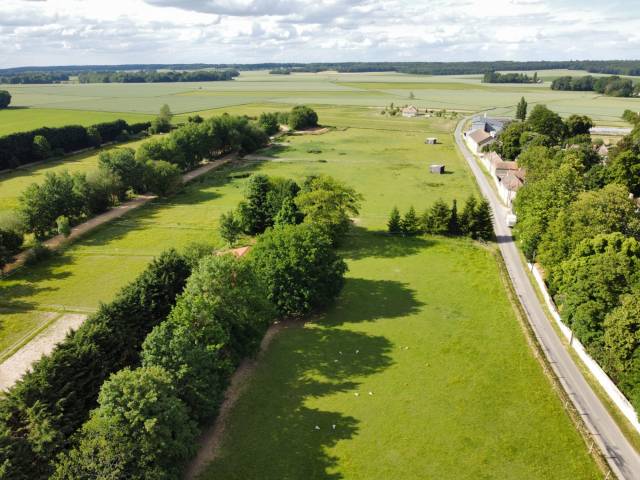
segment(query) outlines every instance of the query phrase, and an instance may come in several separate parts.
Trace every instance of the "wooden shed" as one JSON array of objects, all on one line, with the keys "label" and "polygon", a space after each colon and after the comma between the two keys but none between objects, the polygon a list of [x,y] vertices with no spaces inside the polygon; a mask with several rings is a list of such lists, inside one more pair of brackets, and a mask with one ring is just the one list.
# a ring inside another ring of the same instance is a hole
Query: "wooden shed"
[{"label": "wooden shed", "polygon": [[445,172],[445,166],[443,165],[438,164],[429,165],[431,166],[429,167],[430,173],[439,174],[444,174]]}]

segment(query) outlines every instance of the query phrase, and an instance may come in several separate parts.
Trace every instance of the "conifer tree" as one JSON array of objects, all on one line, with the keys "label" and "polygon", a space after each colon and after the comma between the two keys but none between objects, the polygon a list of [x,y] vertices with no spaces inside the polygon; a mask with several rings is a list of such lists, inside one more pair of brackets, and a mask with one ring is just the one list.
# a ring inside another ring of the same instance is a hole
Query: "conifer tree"
[{"label": "conifer tree", "polygon": [[475,238],[487,241],[492,239],[494,236],[494,232],[492,222],[492,213],[489,204],[486,200],[482,199],[479,203],[476,209],[476,225]]},{"label": "conifer tree", "polygon": [[461,234],[458,216],[457,209],[457,202],[454,198],[450,214],[448,229],[448,232],[450,235],[457,236]]},{"label": "conifer tree", "polygon": [[476,212],[477,202],[474,196],[472,195],[467,198],[462,213],[459,219],[459,224],[462,235],[468,236],[474,238],[474,233],[476,230]]},{"label": "conifer tree", "polygon": [[388,232],[391,234],[397,234],[402,233],[402,222],[400,214],[398,208],[394,206],[391,212],[389,220],[387,224],[388,228]]},{"label": "conifer tree", "polygon": [[443,200],[438,199],[431,207],[425,217],[426,219],[425,224],[426,230],[430,233],[440,235],[446,235],[449,230],[449,224],[451,215],[451,211],[448,206]]},{"label": "conifer tree", "polygon": [[413,206],[412,205],[405,215],[402,221],[401,229],[403,234],[409,236],[414,236],[420,234],[422,231],[419,218],[418,217]]}]

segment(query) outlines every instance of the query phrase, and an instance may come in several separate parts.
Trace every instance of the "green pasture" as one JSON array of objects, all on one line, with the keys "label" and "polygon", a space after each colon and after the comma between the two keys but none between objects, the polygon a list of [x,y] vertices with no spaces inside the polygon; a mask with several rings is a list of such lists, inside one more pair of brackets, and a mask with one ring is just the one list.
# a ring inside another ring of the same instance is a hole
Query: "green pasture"
[{"label": "green pasture", "polygon": [[[235,81],[153,84],[74,84],[52,85],[2,85],[13,94],[12,105],[17,108],[0,112],[0,134],[37,127],[74,123],[88,124],[103,120],[122,117],[131,121],[149,119],[165,102],[180,119],[191,113],[258,104],[276,104],[290,107],[295,104],[306,104],[330,106],[355,106],[380,108],[393,102],[398,105],[411,103],[421,108],[443,109],[465,111],[491,110],[500,115],[513,115],[516,103],[524,95],[531,105],[543,103],[565,116],[575,113],[591,115],[600,125],[623,125],[620,115],[626,108],[637,109],[640,99],[624,99],[601,96],[591,92],[559,92],[550,90],[548,81],[567,72],[563,71],[542,71],[538,74],[546,81],[540,85],[483,84],[479,75],[432,76],[410,75],[389,72],[375,73],[341,73],[329,72],[293,74],[284,76],[270,75],[265,72],[243,72]],[[578,76],[585,72],[573,72]],[[408,98],[412,91],[414,98]]]},{"label": "green pasture", "polygon": [[87,126],[99,123],[122,119],[130,123],[149,121],[155,117],[150,115],[127,112],[119,112],[115,113],[86,110],[72,110],[49,108],[11,108],[0,110],[0,136],[16,132],[30,130],[42,127],[58,127],[73,124]]},{"label": "green pasture", "polygon": [[350,239],[343,252],[349,262],[348,281],[335,306],[303,327],[289,326],[273,340],[228,418],[218,457],[200,478],[208,480],[257,479],[475,479],[483,478],[542,479],[593,479],[602,477],[532,354],[508,301],[493,254],[466,241],[439,239],[400,239],[364,232]]},{"label": "green pasture", "polygon": [[[532,354],[505,293],[493,253],[466,240],[390,238],[383,234],[390,209],[396,204],[403,212],[413,204],[420,212],[439,198],[462,201],[477,188],[453,142],[455,120],[387,118],[373,108],[318,106],[320,123],[333,127],[327,134],[283,136],[277,145],[211,173],[186,187],[182,193],[150,204],[100,228],[52,258],[34,266],[22,268],[0,282],[0,309],[14,317],[0,326],[0,338],[8,346],[39,323],[35,312],[92,311],[143,270],[153,256],[168,248],[181,248],[194,241],[223,247],[216,228],[220,214],[235,207],[242,197],[248,174],[256,172],[299,179],[323,172],[345,181],[365,196],[361,212],[343,250],[351,270],[344,292],[329,312],[303,328],[290,328],[277,337],[231,416],[220,459],[209,468],[206,478],[324,479],[353,478],[598,478],[596,467]],[[265,104],[229,107],[232,113],[258,114]],[[434,175],[427,170],[430,163],[444,163],[450,174]],[[438,136],[441,145],[424,145],[424,138]],[[94,160],[88,157],[77,164],[87,168]],[[225,110],[207,111],[209,116]]]}]

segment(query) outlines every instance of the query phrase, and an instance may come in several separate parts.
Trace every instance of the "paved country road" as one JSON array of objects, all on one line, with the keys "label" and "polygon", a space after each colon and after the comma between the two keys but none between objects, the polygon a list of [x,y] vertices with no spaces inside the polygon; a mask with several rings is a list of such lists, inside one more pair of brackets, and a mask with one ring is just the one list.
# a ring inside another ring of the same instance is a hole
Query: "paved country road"
[{"label": "paved country road", "polygon": [[547,358],[571,400],[598,444],[614,473],[622,480],[640,479],[640,457],[589,385],[556,333],[541,304],[532,285],[506,222],[507,208],[503,206],[475,158],[468,149],[462,136],[462,129],[467,117],[457,125],[455,133],[456,144],[468,163],[484,196],[490,202],[494,215],[494,227],[500,250],[505,262],[513,286],[527,315],[528,320]]}]

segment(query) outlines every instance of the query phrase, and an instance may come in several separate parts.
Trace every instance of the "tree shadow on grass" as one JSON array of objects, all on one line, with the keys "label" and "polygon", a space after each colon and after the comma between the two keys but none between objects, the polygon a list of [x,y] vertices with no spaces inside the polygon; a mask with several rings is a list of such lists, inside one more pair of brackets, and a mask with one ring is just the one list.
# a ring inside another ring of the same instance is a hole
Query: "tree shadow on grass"
[{"label": "tree shadow on grass", "polygon": [[[362,410],[357,402],[368,402],[370,410],[383,412],[384,406],[375,394],[369,396],[365,377],[379,373],[394,364],[390,355],[393,345],[387,338],[355,331],[343,326],[352,322],[370,321],[384,317],[396,317],[412,313],[419,305],[410,290],[400,284],[359,279],[349,279],[337,306],[327,314],[304,327],[288,327],[275,338],[266,353],[259,359],[255,373],[235,405],[227,422],[220,453],[200,478],[211,480],[263,480],[304,479],[339,480],[345,478],[341,457],[330,451],[341,442],[354,438],[367,418],[356,418],[349,412]],[[362,290],[398,299],[393,305],[371,301],[370,297],[359,295]]]},{"label": "tree shadow on grass", "polygon": [[58,290],[54,287],[44,287],[39,283],[44,280],[63,280],[71,275],[69,271],[53,273],[52,269],[63,263],[67,263],[68,260],[61,256],[55,256],[45,260],[33,266],[24,266],[6,276],[0,278],[0,307],[15,310],[26,310],[34,308],[38,303],[27,300],[42,292]]},{"label": "tree shadow on grass", "polygon": [[385,232],[379,231],[371,231],[361,227],[354,226],[350,230],[348,237],[340,249],[340,253],[345,259],[352,260],[358,260],[371,257],[376,258],[393,258],[413,255],[425,248],[435,244],[436,240],[424,238],[419,236],[415,237],[404,237],[400,235],[391,235]]}]

